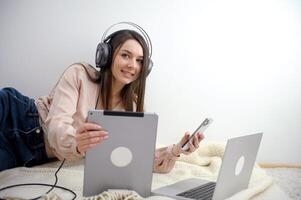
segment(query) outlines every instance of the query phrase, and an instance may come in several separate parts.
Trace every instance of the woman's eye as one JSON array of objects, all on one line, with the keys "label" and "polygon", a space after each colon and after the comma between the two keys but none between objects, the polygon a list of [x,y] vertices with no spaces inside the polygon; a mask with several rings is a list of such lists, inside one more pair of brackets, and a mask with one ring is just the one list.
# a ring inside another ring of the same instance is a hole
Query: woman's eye
[{"label": "woman's eye", "polygon": [[138,63],[142,65],[143,64],[143,60],[139,60],[141,59],[137,60]]},{"label": "woman's eye", "polygon": [[122,54],[120,55],[124,58],[129,58],[129,55],[127,54]]}]

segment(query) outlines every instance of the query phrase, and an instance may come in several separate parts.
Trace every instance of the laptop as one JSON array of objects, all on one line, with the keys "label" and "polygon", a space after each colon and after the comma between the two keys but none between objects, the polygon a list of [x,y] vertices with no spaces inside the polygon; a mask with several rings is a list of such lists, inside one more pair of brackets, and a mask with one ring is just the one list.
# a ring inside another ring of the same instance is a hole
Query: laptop
[{"label": "laptop", "polygon": [[193,178],[184,180],[164,187],[159,188],[153,191],[153,195],[161,195],[171,197],[175,199],[186,200],[196,199],[201,200],[222,200],[232,196],[236,193],[247,188],[249,183],[250,178],[254,165],[261,140],[262,136],[262,133],[259,133],[250,135],[234,138],[228,140],[224,154],[222,163],[216,183],[205,180]]},{"label": "laptop", "polygon": [[96,110],[92,110],[88,112],[87,121],[95,123],[100,125],[109,132],[109,138],[86,152],[84,172],[83,191],[83,196],[92,196],[97,195],[109,189],[124,189],[133,190],[142,196],[146,197],[151,195],[151,190],[153,166],[157,129],[158,118],[157,114],[153,113],[124,112]]}]

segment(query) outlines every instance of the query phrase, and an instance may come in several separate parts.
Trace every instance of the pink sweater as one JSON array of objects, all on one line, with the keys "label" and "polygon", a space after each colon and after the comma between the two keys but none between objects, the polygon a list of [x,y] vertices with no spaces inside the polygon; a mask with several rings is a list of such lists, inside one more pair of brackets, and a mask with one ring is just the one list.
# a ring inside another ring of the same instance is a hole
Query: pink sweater
[{"label": "pink sweater", "polygon": [[[56,157],[61,160],[65,158],[68,160],[72,160],[83,157],[76,150],[76,143],[75,138],[76,130],[83,125],[86,120],[88,110],[95,108],[99,90],[99,85],[96,81],[98,78],[98,73],[93,67],[87,64],[83,63],[83,65],[79,64],[73,64],[66,69],[53,89],[48,96],[38,98],[36,101],[37,106],[40,117],[40,122],[45,134],[45,144],[48,157]],[[174,165],[176,158],[171,151],[171,146],[155,150],[155,154],[154,171],[162,173],[170,171]],[[113,110],[125,110],[121,107],[117,107]]]}]

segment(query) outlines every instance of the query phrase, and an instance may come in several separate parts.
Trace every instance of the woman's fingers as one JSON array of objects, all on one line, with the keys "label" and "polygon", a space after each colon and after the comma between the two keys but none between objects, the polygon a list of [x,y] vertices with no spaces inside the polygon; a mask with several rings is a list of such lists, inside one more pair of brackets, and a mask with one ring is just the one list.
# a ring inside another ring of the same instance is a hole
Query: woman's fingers
[{"label": "woman's fingers", "polygon": [[186,142],[189,138],[189,132],[186,132],[179,142],[173,147],[172,151],[174,155],[179,155],[181,154],[183,150],[182,151],[182,147]]},{"label": "woman's fingers", "polygon": [[198,133],[194,136],[193,143],[193,144],[196,150],[199,146],[199,141],[200,143],[199,138],[199,133]]},{"label": "woman's fingers", "polygon": [[78,140],[81,145],[86,145],[92,143],[99,143],[104,140],[108,138],[108,133],[106,132],[98,134],[97,135],[97,136],[90,137]]},{"label": "woman's fingers", "polygon": [[190,135],[189,132],[185,132],[185,133],[180,142],[179,141],[180,146],[181,146],[186,143],[186,142],[189,138]]},{"label": "woman's fingers", "polygon": [[102,129],[102,127],[96,124],[90,123],[85,123],[84,125],[77,130],[75,138],[76,139],[77,147],[78,151],[83,154],[89,149],[95,146],[104,140],[108,138],[108,133],[106,130]]},{"label": "woman's fingers", "polygon": [[76,139],[78,146],[81,145],[79,146],[87,145],[95,143],[99,143],[104,140],[108,138],[108,134],[107,132],[103,132],[95,134],[90,134],[88,131],[87,135],[97,135],[95,136],[94,136],[82,138],[79,137],[77,138]]},{"label": "woman's fingers", "polygon": [[195,141],[195,137],[196,139],[195,135],[194,138],[190,143],[188,152],[192,153],[193,152],[196,150]]},{"label": "woman's fingers", "polygon": [[198,134],[198,138],[199,142],[203,140],[205,137],[203,133],[199,132]]},{"label": "woman's fingers", "polygon": [[95,146],[108,138],[108,136],[104,136],[103,138],[96,138],[89,140],[81,141],[77,141],[77,148],[80,153],[85,154],[86,151],[94,147]]},{"label": "woman's fingers", "polygon": [[98,143],[90,143],[92,144],[82,146],[81,149],[81,151],[85,153],[86,151],[96,146]]},{"label": "woman's fingers", "polygon": [[85,123],[77,130],[77,134],[78,133],[80,134],[85,132],[87,131],[91,131],[96,130],[94,131],[101,130],[102,130],[102,127],[99,125],[92,123]]},{"label": "woman's fingers", "polygon": [[192,143],[196,149],[199,147],[199,143],[204,139],[204,137],[203,133],[199,132],[194,136],[193,141],[193,143]]},{"label": "woman's fingers", "polygon": [[84,140],[96,137],[103,137],[108,135],[108,132],[104,130],[99,130],[97,131],[89,131],[83,132],[79,134],[76,135],[77,139],[82,140]]},{"label": "woman's fingers", "polygon": [[186,156],[187,155],[193,152],[198,148],[199,148],[199,144],[204,138],[204,137],[203,133],[198,132],[189,143],[189,148],[188,150],[183,152]]}]

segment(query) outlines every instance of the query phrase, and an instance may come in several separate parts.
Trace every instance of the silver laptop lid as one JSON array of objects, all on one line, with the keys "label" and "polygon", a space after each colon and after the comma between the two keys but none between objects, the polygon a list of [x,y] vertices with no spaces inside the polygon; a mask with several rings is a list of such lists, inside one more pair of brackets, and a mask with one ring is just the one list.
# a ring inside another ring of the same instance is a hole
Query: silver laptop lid
[{"label": "silver laptop lid", "polygon": [[216,184],[216,185],[213,197],[214,200],[218,200],[227,198],[240,191],[247,188],[249,183],[250,178],[254,165],[262,136],[262,133],[255,134],[234,138],[228,140],[227,144],[223,158],[223,161]]},{"label": "silver laptop lid", "polygon": [[84,177],[83,196],[89,196],[96,195],[108,189],[125,189],[134,190],[142,196],[149,196],[151,192],[153,161],[155,149],[158,117],[155,113],[143,113],[125,112],[107,111],[93,110],[88,112],[88,117],[87,121],[99,124],[109,132],[109,138],[86,153],[85,162]]}]

